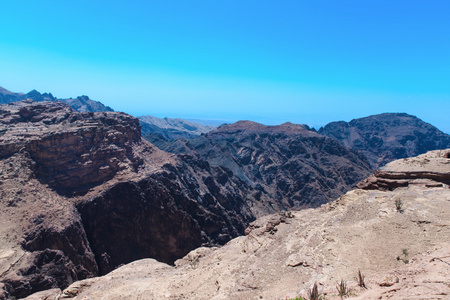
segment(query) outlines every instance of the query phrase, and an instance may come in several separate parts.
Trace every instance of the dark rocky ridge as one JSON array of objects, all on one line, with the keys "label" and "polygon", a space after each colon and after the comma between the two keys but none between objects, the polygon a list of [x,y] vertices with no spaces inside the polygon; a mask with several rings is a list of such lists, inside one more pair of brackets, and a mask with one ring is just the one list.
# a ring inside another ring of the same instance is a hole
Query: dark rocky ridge
[{"label": "dark rocky ridge", "polygon": [[404,113],[384,113],[363,118],[355,119],[347,123],[343,121],[330,123],[319,129],[318,133],[328,136],[337,140],[344,145],[362,153],[368,158],[373,168],[376,169],[395,159],[417,156],[431,150],[445,149],[450,147],[450,136],[442,132],[435,127],[429,124],[424,122],[418,118]]},{"label": "dark rocky ridge", "polygon": [[109,107],[104,105],[98,101],[93,100],[86,96],[85,95],[77,97],[78,98],[59,99],[55,97],[50,93],[45,93],[41,94],[39,91],[33,90],[26,94],[22,93],[17,93],[11,92],[1,87],[0,88],[0,104],[6,104],[20,101],[24,100],[29,99],[39,102],[44,101],[59,101],[67,104],[77,111],[82,112],[93,112],[110,111],[114,111]]},{"label": "dark rocky ridge", "polygon": [[[307,207],[314,207],[334,199],[352,188],[356,183],[370,175],[370,166],[366,159],[332,139],[317,133],[306,126],[287,123],[277,126],[269,126],[247,121],[241,121],[230,125],[224,125],[215,130],[195,139],[187,140],[180,140],[159,145],[163,150],[174,153],[184,153],[199,157],[212,165],[226,167],[245,182],[254,187],[259,191],[256,196],[264,195],[272,199],[272,204],[275,210],[297,209]],[[267,214],[267,210],[260,214]]]}]

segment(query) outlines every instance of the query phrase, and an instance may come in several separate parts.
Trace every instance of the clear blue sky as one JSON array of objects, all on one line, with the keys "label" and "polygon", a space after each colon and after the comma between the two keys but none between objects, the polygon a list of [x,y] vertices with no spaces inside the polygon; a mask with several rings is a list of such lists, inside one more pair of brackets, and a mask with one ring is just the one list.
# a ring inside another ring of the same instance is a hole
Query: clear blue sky
[{"label": "clear blue sky", "polygon": [[84,94],[115,109],[135,115],[149,114],[156,116],[229,120],[246,119],[272,124],[288,121],[318,126],[334,120],[345,120],[385,112],[405,112],[416,115],[450,134],[450,2],[442,0],[356,1],[325,0],[317,1],[287,0],[279,1],[251,0],[205,1],[69,0],[15,0],[2,2],[0,22],[0,86],[16,92],[27,92],[32,89],[52,93],[59,98],[72,97]]}]

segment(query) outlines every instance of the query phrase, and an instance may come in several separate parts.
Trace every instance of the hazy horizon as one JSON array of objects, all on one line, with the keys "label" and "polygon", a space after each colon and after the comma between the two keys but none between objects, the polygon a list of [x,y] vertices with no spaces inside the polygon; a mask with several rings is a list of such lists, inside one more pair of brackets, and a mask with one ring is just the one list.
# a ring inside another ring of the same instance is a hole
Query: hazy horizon
[{"label": "hazy horizon", "polygon": [[289,122],[308,125],[317,128],[333,121],[345,121],[386,112],[404,112],[415,116],[447,133],[450,129],[448,114],[450,110],[450,17],[450,3],[433,1],[324,1],[311,3],[291,0],[275,3],[271,1],[229,1],[225,3],[206,1],[186,2],[182,1],[146,2],[131,0],[126,5],[121,1],[38,1],[25,0],[4,2],[0,22],[0,85],[14,92],[28,92],[34,88],[42,93],[49,92],[59,98],[75,97],[83,94],[112,108],[135,116],[146,115],[161,117],[234,121],[249,120],[271,125]]}]

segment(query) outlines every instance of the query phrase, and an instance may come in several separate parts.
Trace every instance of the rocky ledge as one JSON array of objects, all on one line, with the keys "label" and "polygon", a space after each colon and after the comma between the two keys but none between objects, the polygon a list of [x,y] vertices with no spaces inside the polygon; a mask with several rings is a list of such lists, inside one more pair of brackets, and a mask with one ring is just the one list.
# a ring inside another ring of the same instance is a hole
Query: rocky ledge
[{"label": "rocky ledge", "polygon": [[410,185],[419,185],[429,187],[448,187],[450,184],[450,150],[439,150],[431,151],[413,158],[406,158],[392,162],[388,164],[369,177],[358,184],[357,187],[362,189],[383,190],[392,190],[399,187],[406,187]]}]

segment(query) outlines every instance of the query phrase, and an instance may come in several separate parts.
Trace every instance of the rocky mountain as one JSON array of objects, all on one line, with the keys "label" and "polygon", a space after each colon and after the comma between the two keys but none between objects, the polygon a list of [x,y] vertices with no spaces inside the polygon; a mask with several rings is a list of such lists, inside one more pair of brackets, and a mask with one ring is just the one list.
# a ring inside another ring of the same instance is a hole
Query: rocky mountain
[{"label": "rocky mountain", "polygon": [[384,165],[389,162],[397,159],[415,156],[431,150],[450,148],[450,135],[443,133],[435,127],[425,122],[414,116],[403,113],[385,113],[353,120],[347,123],[343,121],[330,123],[319,129],[318,133],[328,136],[337,140],[344,145],[362,153],[367,157],[374,169]]},{"label": "rocky mountain", "polygon": [[[25,100],[0,106],[0,279],[3,298],[27,296],[32,293],[51,288],[63,289],[74,281],[105,274],[121,265],[143,258],[151,258],[170,264],[197,247],[220,245],[245,232],[246,228],[256,217],[295,207],[316,206],[340,195],[369,173],[368,163],[355,153],[333,140],[298,125],[286,124],[282,126],[267,127],[256,123],[243,122],[223,127],[183,145],[186,151],[175,154],[162,151],[141,138],[141,129],[138,119],[119,112],[78,112],[61,102]],[[211,153],[200,151],[203,142],[211,143]],[[217,163],[229,159],[229,164]]]},{"label": "rocky mountain", "polygon": [[16,102],[24,100],[29,99],[39,102],[40,101],[59,101],[67,104],[77,111],[82,112],[93,112],[110,111],[114,111],[109,107],[104,105],[98,101],[93,100],[86,96],[80,96],[76,98],[62,99],[55,98],[51,93],[44,93],[42,94],[35,90],[33,90],[26,94],[22,93],[14,93],[0,87],[0,104],[4,104]]},{"label": "rocky mountain", "polygon": [[173,140],[179,138],[184,138],[188,139],[197,137],[212,130],[216,128],[215,126],[203,125],[181,119],[163,118],[159,118],[147,115],[138,117],[142,127],[142,134],[147,140],[151,141],[156,138],[163,138],[169,140]]},{"label": "rocky mountain", "polygon": [[259,191],[256,197],[266,196],[274,199],[272,205],[276,211],[289,209],[316,206],[332,200],[349,190],[358,182],[370,174],[370,165],[364,158],[332,139],[319,134],[305,126],[288,123],[276,126],[268,126],[248,121],[240,121],[233,124],[221,126],[217,129],[195,139],[155,144],[160,148],[171,153],[192,155],[206,161],[211,165],[224,167],[228,169],[249,185],[254,187]]},{"label": "rocky mountain", "polygon": [[[368,186],[350,191],[336,200],[317,208],[279,213],[262,217],[251,223],[243,236],[236,238],[219,248],[198,247],[171,266],[152,259],[141,260],[125,265],[102,277],[93,278],[74,283],[65,290],[53,289],[32,296],[26,299],[53,299],[57,297],[79,299],[94,299],[100,296],[107,299],[289,299],[301,296],[308,300],[307,292],[318,282],[318,292],[326,299],[407,299],[448,299],[450,295],[450,225],[450,189],[447,181],[450,175],[450,149],[443,151],[433,151],[418,157],[396,161],[384,167],[384,176],[400,183],[391,182],[391,190],[379,189]],[[348,289],[343,295],[339,296],[336,286],[343,279]],[[358,284],[358,270],[362,273],[364,288]]]},{"label": "rocky mountain", "polygon": [[251,196],[257,192],[225,168],[211,166],[206,162],[187,156],[176,156],[163,152],[141,138],[139,121],[127,114],[114,112],[81,113],[60,102],[35,102],[28,100],[0,106],[0,196],[0,279],[4,297],[22,297],[40,290],[57,287],[62,288],[77,280],[106,273],[118,266],[140,258],[151,257],[170,263],[198,246],[222,244],[245,231],[245,227],[255,218],[252,210],[265,205],[265,198],[258,202]]}]

